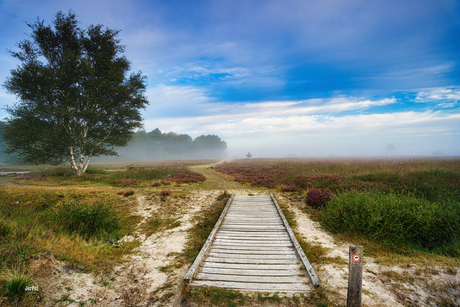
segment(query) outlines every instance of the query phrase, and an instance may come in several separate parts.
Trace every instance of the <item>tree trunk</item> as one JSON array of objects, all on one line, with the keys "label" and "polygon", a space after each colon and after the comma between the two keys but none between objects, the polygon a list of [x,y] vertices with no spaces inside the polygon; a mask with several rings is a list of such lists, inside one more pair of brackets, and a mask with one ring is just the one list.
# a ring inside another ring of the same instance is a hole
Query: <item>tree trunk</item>
[{"label": "tree trunk", "polygon": [[[74,175],[80,176],[85,173],[84,172],[82,162],[80,157],[80,162],[77,166],[74,155],[73,147],[71,145],[70,150],[70,163],[72,171]],[[86,171],[86,166],[85,169]]]}]

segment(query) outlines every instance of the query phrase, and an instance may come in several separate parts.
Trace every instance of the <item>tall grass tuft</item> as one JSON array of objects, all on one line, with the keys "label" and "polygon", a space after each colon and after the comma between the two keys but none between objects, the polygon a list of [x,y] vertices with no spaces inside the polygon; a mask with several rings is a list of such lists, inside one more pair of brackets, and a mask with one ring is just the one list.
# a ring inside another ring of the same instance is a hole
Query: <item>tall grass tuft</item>
[{"label": "tall grass tuft", "polygon": [[11,298],[20,299],[24,297],[26,293],[26,287],[33,285],[33,280],[27,275],[17,272],[13,272],[6,270],[1,273],[0,279],[2,282],[2,292],[6,295]]},{"label": "tall grass tuft", "polygon": [[447,200],[442,203],[433,202],[410,195],[398,195],[394,193],[348,191],[341,194],[330,201],[326,207],[322,209],[322,224],[328,229],[336,233],[345,232],[363,234],[371,238],[389,245],[396,244],[408,244],[416,249],[459,256],[460,252],[459,246],[460,234],[460,206],[458,202]]},{"label": "tall grass tuft", "polygon": [[110,205],[106,205],[102,202],[98,202],[92,205],[84,204],[86,203],[81,204],[74,202],[68,202],[59,206],[56,215],[56,219],[60,225],[61,224],[64,229],[71,233],[76,233],[88,239],[91,237],[102,237],[110,234],[110,235],[115,236],[116,232],[122,228],[120,219],[111,209]]}]

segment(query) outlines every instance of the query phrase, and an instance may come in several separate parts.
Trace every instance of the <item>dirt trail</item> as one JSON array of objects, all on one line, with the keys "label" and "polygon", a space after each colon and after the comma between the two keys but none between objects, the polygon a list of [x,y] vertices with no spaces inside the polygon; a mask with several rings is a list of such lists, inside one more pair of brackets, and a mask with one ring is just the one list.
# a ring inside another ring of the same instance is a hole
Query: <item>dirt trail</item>
[{"label": "dirt trail", "polygon": [[199,189],[210,190],[216,189],[219,190],[224,190],[224,181],[228,182],[227,183],[227,189],[234,190],[244,190],[248,189],[248,186],[243,185],[233,180],[231,176],[222,174],[217,172],[210,167],[214,167],[217,163],[213,164],[201,165],[194,166],[190,166],[189,169],[195,172],[202,173],[206,177],[206,181],[202,183],[199,187]]}]

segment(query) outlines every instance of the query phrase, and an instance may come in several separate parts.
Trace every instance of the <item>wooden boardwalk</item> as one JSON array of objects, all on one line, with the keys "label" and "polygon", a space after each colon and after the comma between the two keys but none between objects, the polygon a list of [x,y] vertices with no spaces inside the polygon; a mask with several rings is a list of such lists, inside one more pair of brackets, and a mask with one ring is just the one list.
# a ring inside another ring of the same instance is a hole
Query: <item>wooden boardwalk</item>
[{"label": "wooden boardwalk", "polygon": [[204,286],[212,286],[221,287],[243,291],[272,292],[303,292],[311,290],[311,286],[318,287],[319,283],[318,279],[291,230],[274,197],[270,194],[258,196],[232,195],[204,246],[184,279],[193,287]]}]

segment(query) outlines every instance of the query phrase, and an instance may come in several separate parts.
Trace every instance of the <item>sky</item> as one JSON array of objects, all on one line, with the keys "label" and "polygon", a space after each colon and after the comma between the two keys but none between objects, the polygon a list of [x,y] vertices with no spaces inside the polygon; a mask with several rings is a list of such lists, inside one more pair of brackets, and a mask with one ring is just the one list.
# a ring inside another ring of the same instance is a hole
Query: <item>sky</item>
[{"label": "sky", "polygon": [[[50,25],[56,12],[74,10],[83,29],[93,24],[101,24],[109,28],[121,30],[119,35],[133,72],[141,71],[147,77],[149,106],[142,111],[144,130],[150,131],[158,127],[162,131],[188,134],[194,138],[200,135],[215,134],[227,142],[229,158],[243,158],[248,151],[255,157],[408,156],[460,156],[460,0],[372,0],[236,0],[183,1],[112,0],[84,1],[0,0],[0,83],[4,82],[11,71],[21,63],[12,57],[6,49],[17,50],[16,44],[31,32],[25,22],[32,23],[39,19]],[[0,107],[14,104],[17,99],[2,87],[0,91]],[[9,115],[2,108],[0,120]]]}]

